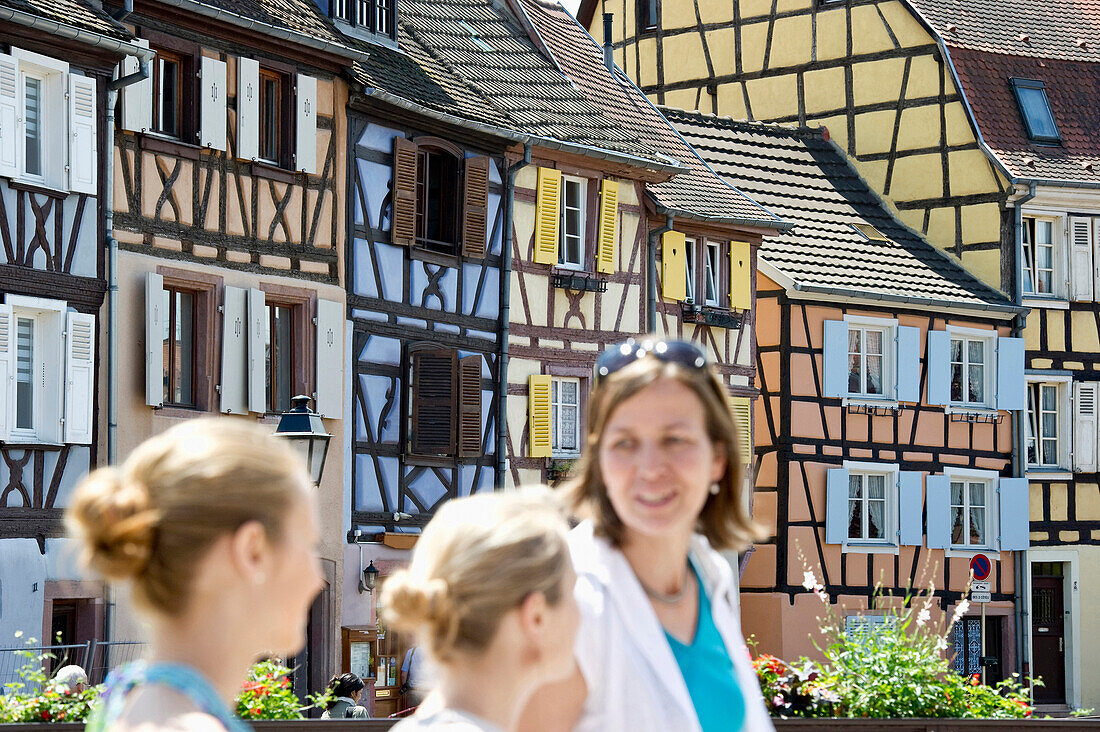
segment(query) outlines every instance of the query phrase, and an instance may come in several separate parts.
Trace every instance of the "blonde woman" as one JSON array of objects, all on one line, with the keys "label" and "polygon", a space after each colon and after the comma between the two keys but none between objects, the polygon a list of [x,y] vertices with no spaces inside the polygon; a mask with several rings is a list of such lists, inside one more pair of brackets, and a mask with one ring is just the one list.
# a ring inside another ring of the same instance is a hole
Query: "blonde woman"
[{"label": "blonde woman", "polygon": [[382,595],[383,612],[390,626],[415,632],[421,652],[427,652],[434,672],[434,688],[416,714],[396,725],[395,731],[511,732],[532,690],[566,677],[573,669],[572,648],[578,621],[573,592],[575,579],[566,542],[566,525],[546,491],[524,492],[484,495],[450,501],[437,512],[418,542],[409,568],[396,573],[385,582]]},{"label": "blonde woman", "polygon": [[303,464],[287,444],[258,426],[227,418],[195,419],[176,426],[140,445],[121,467],[96,470],[80,484],[66,516],[67,525],[83,547],[83,563],[112,582],[128,584],[152,635],[148,658],[114,672],[88,729],[118,732],[168,730],[248,730],[229,710],[250,665],[262,655],[292,655],[304,646],[308,608],[322,586],[315,549],[319,533],[312,489]]},{"label": "blonde woman", "polygon": [[539,691],[523,717],[523,730],[628,730],[632,732],[769,732],[772,728],[740,629],[737,590],[729,563],[717,551],[744,548],[757,533],[744,507],[737,435],[727,405],[727,391],[698,347],[685,341],[630,340],[607,349],[597,360],[590,396],[585,449],[576,477],[564,488],[570,504],[583,522],[570,533],[570,547],[578,576],[576,592],[582,620],[575,651],[578,669],[564,682]]}]

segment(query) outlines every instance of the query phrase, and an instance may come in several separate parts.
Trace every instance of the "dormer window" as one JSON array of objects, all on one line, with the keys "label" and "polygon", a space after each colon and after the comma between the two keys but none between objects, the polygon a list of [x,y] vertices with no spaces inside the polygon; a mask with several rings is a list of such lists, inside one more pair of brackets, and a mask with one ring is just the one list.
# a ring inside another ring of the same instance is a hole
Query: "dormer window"
[{"label": "dormer window", "polygon": [[347,24],[343,29],[348,30],[347,26],[363,33],[352,33],[370,40],[371,35],[385,37],[396,41],[395,27],[396,23],[396,3],[392,0],[331,0],[330,10],[331,17]]},{"label": "dormer window", "polygon": [[1010,80],[1030,140],[1045,143],[1060,143],[1061,140],[1045,89],[1045,85],[1042,81],[1014,78]]}]

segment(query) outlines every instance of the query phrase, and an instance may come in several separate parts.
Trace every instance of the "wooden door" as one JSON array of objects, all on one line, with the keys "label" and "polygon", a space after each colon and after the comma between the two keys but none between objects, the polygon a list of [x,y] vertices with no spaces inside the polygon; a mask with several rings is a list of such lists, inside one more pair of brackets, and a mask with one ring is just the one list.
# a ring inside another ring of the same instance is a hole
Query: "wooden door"
[{"label": "wooden door", "polygon": [[1035,688],[1035,699],[1036,703],[1055,704],[1065,703],[1065,657],[1063,577],[1033,577],[1032,604],[1033,629],[1032,636],[1033,675],[1042,678],[1044,685]]}]

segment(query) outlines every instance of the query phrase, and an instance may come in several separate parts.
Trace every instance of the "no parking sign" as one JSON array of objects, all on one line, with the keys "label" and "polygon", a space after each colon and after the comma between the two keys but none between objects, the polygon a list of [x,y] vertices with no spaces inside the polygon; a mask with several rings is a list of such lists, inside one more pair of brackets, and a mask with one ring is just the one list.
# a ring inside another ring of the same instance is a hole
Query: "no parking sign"
[{"label": "no parking sign", "polygon": [[991,561],[985,554],[977,554],[970,560],[970,568],[973,574],[974,579],[980,581],[985,580],[989,577],[992,566]]}]

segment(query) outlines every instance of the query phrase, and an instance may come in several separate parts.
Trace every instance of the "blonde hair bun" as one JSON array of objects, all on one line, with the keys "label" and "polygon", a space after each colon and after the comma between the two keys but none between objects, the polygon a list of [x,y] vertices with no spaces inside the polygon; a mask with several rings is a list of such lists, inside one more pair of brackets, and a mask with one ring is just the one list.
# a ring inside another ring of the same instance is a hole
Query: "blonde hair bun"
[{"label": "blonde hair bun", "polygon": [[118,581],[128,580],[141,573],[146,567],[152,554],[156,528],[160,518],[159,513],[151,508],[149,493],[145,486],[135,481],[124,481],[121,472],[114,468],[101,468],[88,476],[77,499],[70,508],[67,519],[71,530],[82,538],[84,564],[107,579]]}]

